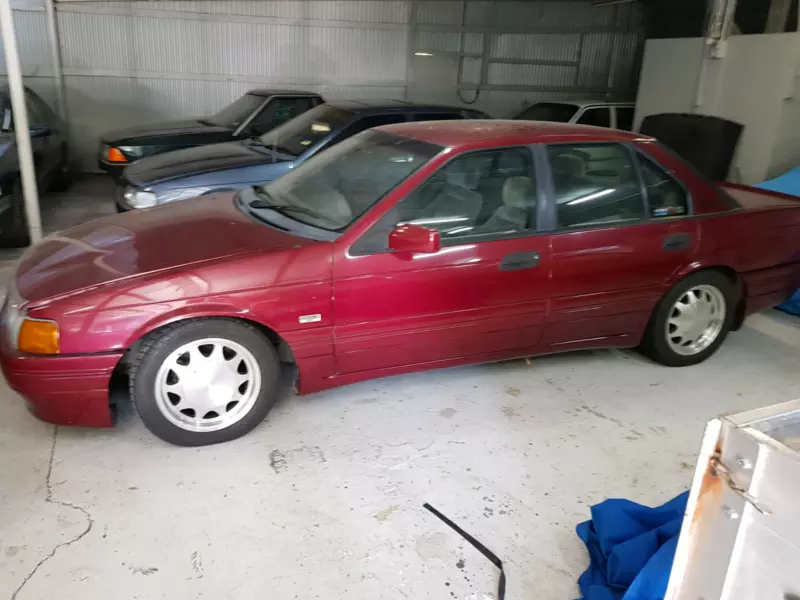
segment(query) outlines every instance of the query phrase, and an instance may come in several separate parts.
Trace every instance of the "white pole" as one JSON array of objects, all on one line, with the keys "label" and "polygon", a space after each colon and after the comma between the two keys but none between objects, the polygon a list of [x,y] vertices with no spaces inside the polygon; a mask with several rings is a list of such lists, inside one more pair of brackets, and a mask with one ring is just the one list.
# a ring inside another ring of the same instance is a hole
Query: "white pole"
[{"label": "white pole", "polygon": [[38,242],[42,236],[37,187],[29,127],[25,103],[24,88],[11,7],[10,0],[0,0],[0,33],[2,37],[11,101],[18,156],[22,182],[25,211],[32,243]]},{"label": "white pole", "polygon": [[65,98],[59,35],[55,5],[54,0],[46,0],[45,2],[47,27],[51,54],[51,59],[56,88],[56,94],[58,106],[58,113],[64,123],[65,127],[68,121],[68,113]]}]

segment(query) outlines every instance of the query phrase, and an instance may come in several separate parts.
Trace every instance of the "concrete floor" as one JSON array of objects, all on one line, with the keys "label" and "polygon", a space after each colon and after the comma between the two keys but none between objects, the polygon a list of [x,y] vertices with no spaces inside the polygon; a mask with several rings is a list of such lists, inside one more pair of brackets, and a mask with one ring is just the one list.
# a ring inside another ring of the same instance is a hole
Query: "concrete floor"
[{"label": "concrete floor", "polygon": [[704,423],[716,415],[788,400],[799,396],[800,321],[772,311],[752,318],[743,330],[732,335],[714,358],[699,366],[678,370],[657,366],[628,351],[594,351],[389,378],[304,397],[285,395],[264,424],[244,438],[224,445],[195,449],[171,447],[151,436],[130,411],[123,411],[116,430],[57,429],[34,420],[14,393],[0,385],[0,598],[78,600],[231,598],[464,599],[493,599],[498,575],[488,561],[421,506],[428,501],[497,553],[507,565],[508,598],[576,598],[576,579],[588,562],[573,527],[589,515],[589,505],[615,495],[657,505],[688,487]]}]

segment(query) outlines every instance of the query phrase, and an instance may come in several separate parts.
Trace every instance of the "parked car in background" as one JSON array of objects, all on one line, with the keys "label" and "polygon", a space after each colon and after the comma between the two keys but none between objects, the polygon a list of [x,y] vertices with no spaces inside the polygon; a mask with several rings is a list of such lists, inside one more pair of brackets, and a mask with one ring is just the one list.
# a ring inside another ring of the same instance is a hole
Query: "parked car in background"
[{"label": "parked car in background", "polygon": [[[72,180],[71,162],[66,126],[51,108],[36,94],[26,87],[25,100],[30,130],[30,135],[40,196],[48,190],[62,191],[68,188]],[[8,88],[4,86],[0,88],[0,247],[23,247],[30,243],[28,228],[23,199],[13,115]]]},{"label": "parked car in background", "polygon": [[277,126],[322,103],[323,99],[318,94],[293,90],[256,89],[249,92],[213,116],[179,121],[158,123],[108,132],[102,135],[99,149],[98,166],[116,178],[126,166],[142,158],[175,150],[207,144],[219,143],[261,135]]},{"label": "parked car in background", "polygon": [[476,110],[445,106],[414,104],[397,100],[335,101],[316,107],[260,137],[237,142],[199,147],[144,159],[124,170],[116,192],[116,202],[119,212],[162,204],[222,191],[240,189],[274,180],[320,152],[364,130],[378,126],[409,121],[477,119],[488,118],[485,114]]},{"label": "parked car in background", "polygon": [[794,290],[800,270],[800,199],[737,185],[714,185],[650,137],[610,129],[519,121],[450,121],[400,124],[368,130],[323,152],[268,185],[111,217],[68,230],[28,251],[11,277],[0,326],[0,364],[10,386],[26,398],[36,416],[56,424],[111,426],[109,386],[113,374],[129,374],[132,401],[146,426],[165,441],[190,446],[221,442],[246,434],[266,416],[281,389],[280,360],[297,364],[299,394],[387,375],[585,348],[636,347],[662,365],[689,366],[708,359],[748,314],[782,302]]},{"label": "parked car in background", "polygon": [[631,102],[610,102],[587,100],[586,101],[538,102],[531,105],[512,117],[516,120],[548,121],[552,122],[571,123],[627,130],[632,130],[634,116],[635,104]]}]

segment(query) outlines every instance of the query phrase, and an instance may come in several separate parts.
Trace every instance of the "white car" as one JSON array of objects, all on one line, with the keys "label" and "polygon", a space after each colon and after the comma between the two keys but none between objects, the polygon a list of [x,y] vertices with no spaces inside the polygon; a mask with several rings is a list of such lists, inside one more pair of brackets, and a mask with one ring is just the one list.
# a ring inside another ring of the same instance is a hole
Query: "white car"
[{"label": "white car", "polygon": [[538,102],[531,105],[512,117],[512,119],[521,120],[549,121],[567,123],[573,123],[627,130],[632,130],[635,106],[634,102],[613,102],[586,100]]}]

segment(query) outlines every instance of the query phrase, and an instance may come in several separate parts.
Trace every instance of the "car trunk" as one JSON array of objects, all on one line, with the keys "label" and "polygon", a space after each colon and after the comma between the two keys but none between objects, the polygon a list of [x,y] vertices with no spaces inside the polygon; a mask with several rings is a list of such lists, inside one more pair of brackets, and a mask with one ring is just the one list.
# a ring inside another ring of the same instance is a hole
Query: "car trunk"
[{"label": "car trunk", "polygon": [[800,208],[800,198],[786,194],[732,183],[720,183],[720,187],[742,207],[747,210],[794,208]]}]

